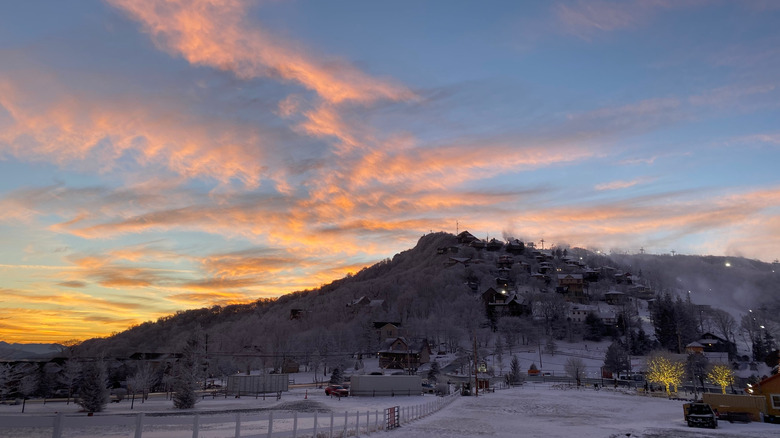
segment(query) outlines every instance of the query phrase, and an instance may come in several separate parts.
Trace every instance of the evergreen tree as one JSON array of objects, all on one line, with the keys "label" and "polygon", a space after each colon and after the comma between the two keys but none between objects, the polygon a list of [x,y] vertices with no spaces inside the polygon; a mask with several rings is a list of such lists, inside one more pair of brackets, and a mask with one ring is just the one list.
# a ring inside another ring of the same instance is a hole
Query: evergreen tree
[{"label": "evergreen tree", "polygon": [[181,409],[189,409],[193,408],[197,401],[195,389],[199,375],[201,363],[205,348],[205,339],[202,330],[198,324],[187,340],[182,352],[182,356],[175,366],[173,382],[173,394],[172,398],[175,407]]},{"label": "evergreen tree", "polygon": [[334,369],[333,367],[332,374],[330,380],[330,384],[337,385],[338,385],[342,383],[343,379],[341,371],[339,367],[335,367]]},{"label": "evergreen tree", "polygon": [[82,383],[77,402],[86,412],[101,412],[105,407],[109,400],[109,392],[107,388],[108,375],[105,364],[101,361],[92,361],[83,365],[82,370]]},{"label": "evergreen tree", "polygon": [[[520,366],[519,360],[518,360],[517,356],[513,356],[510,365],[510,370],[509,377],[510,383],[515,384],[521,382],[522,378],[522,372]],[[534,366],[536,365],[531,365]]]},{"label": "evergreen tree", "polygon": [[669,350],[677,350],[677,339],[676,326],[673,301],[670,295],[667,293],[661,296],[657,296],[653,306],[651,316],[656,337],[662,348]]},{"label": "evergreen tree", "polygon": [[180,409],[190,409],[194,407],[197,401],[195,389],[196,381],[194,375],[192,366],[184,362],[178,362],[174,370],[173,389],[173,394],[172,396],[174,407]]},{"label": "evergreen tree", "polygon": [[437,361],[433,361],[431,364],[427,377],[429,383],[435,383],[438,381],[438,377],[440,373],[440,369],[439,365]]},{"label": "evergreen tree", "polygon": [[629,359],[628,354],[623,345],[618,341],[616,341],[611,343],[606,352],[604,360],[604,365],[605,369],[613,373],[618,373],[629,370]]}]

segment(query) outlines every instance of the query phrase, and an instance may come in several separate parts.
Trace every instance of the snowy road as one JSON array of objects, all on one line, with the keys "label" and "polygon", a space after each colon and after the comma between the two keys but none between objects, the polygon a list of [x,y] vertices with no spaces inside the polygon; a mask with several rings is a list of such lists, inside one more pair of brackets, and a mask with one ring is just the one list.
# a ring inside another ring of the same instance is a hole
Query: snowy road
[{"label": "snowy road", "polygon": [[721,422],[716,430],[688,428],[683,419],[682,401],[632,395],[604,390],[558,390],[547,387],[536,387],[526,386],[477,397],[463,397],[444,410],[392,432],[397,438],[530,437],[565,437],[569,438],[642,437],[646,438],[677,437],[780,437],[780,425],[757,423],[744,424]]}]

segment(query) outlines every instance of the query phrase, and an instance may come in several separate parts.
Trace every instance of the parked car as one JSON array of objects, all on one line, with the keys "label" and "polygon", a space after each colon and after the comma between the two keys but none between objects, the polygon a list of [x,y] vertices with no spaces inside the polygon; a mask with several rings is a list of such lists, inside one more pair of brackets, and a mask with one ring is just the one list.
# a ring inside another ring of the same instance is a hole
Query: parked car
[{"label": "parked car", "polygon": [[349,395],[349,389],[341,385],[328,385],[325,390],[326,395],[342,397],[345,397]]},{"label": "parked car", "polygon": [[717,428],[717,418],[716,414],[712,409],[708,403],[691,403],[684,405],[685,420],[686,420],[689,427],[702,427]]}]

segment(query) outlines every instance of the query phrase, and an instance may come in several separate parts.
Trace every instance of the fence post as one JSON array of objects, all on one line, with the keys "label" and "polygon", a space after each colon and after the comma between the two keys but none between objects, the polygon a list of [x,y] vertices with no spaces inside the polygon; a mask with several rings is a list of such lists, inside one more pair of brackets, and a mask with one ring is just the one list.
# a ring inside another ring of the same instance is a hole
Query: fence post
[{"label": "fence post", "polygon": [[293,432],[293,438],[297,438],[298,417],[298,412],[296,411],[294,411],[294,415]]},{"label": "fence post", "polygon": [[370,434],[370,411],[367,411],[366,414],[366,433],[369,434]]},{"label": "fence post", "polygon": [[134,438],[142,438],[143,428],[143,423],[144,413],[141,412],[136,415]]},{"label": "fence post", "polygon": [[347,437],[348,419],[348,411],[345,411],[344,422],[344,431],[342,436],[346,438]]},{"label": "fence post", "polygon": [[199,414],[196,413],[194,416],[192,437],[194,438],[198,438],[199,432]]},{"label": "fence post", "polygon": [[318,423],[317,425],[318,413],[316,409],[314,412],[314,419],[313,434],[313,438],[316,438],[317,436],[317,429]]},{"label": "fence post", "polygon": [[240,438],[241,422],[241,416],[240,412],[237,412],[236,415],[236,421],[235,434],[235,438]]},{"label": "fence post", "polygon": [[273,411],[269,411],[268,424],[268,438],[271,438],[273,429],[272,424],[273,426]]},{"label": "fence post", "polygon": [[331,438],[333,437],[334,421],[334,414],[335,413],[331,412],[330,430],[329,437]]},{"label": "fence post", "polygon": [[52,437],[55,438],[60,438],[62,433],[62,431],[63,413],[58,413],[56,417],[55,417],[53,430]]},{"label": "fence post", "polygon": [[379,430],[378,423],[378,410],[375,410],[375,425],[374,430],[378,431]]},{"label": "fence post", "polygon": [[359,424],[360,418],[359,411],[357,411],[356,414],[356,421],[355,436],[358,437],[359,437],[360,433],[360,428]]}]

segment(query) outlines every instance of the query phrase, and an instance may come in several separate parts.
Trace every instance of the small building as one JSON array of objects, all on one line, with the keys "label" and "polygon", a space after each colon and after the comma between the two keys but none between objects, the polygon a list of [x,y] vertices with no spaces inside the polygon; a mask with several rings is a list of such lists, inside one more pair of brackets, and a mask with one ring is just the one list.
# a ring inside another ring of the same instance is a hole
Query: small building
[{"label": "small building", "polygon": [[423,339],[411,341],[403,337],[397,337],[394,339],[389,339],[385,340],[378,354],[379,360],[379,367],[385,369],[417,369],[420,365],[430,362],[431,350],[427,340]]},{"label": "small building", "polygon": [[605,300],[607,304],[614,305],[622,305],[628,303],[628,298],[625,293],[618,291],[609,291],[604,294]]},{"label": "small building", "polygon": [[372,323],[377,336],[377,338],[380,343],[387,339],[393,339],[397,338],[401,336],[401,323],[397,322],[386,322],[380,321]]}]

